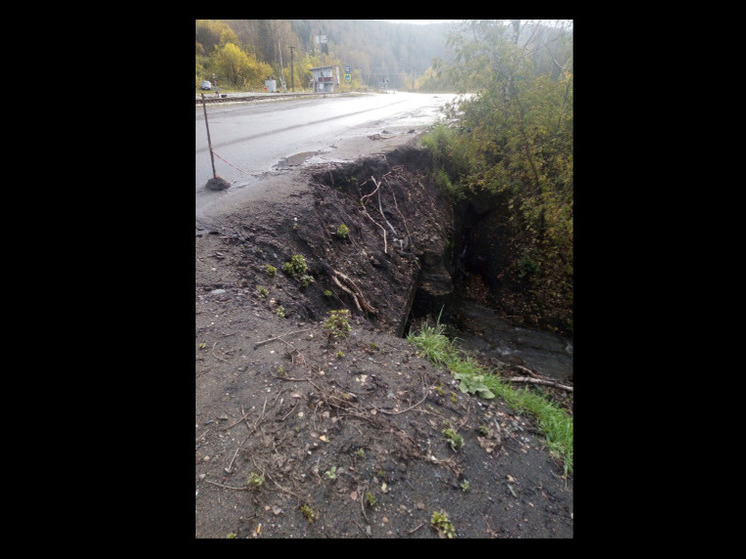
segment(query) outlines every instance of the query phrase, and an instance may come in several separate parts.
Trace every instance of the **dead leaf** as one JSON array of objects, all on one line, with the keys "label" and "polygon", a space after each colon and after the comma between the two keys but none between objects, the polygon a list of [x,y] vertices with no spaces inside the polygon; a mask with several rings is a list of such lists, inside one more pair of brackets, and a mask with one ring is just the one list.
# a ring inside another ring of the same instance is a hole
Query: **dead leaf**
[{"label": "dead leaf", "polygon": [[492,453],[497,445],[495,441],[481,436],[477,436],[477,440],[479,445],[488,453]]}]

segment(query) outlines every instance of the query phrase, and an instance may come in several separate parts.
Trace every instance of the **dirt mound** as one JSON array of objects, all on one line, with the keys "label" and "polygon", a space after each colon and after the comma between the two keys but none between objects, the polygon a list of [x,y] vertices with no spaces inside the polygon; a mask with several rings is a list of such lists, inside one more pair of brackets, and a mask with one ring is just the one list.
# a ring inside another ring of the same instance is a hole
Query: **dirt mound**
[{"label": "dirt mound", "polygon": [[[527,418],[516,415],[500,400],[485,401],[460,392],[450,373],[423,360],[402,336],[412,307],[423,313],[454,289],[446,264],[451,218],[449,207],[427,178],[427,156],[414,148],[400,148],[391,153],[349,164],[317,166],[298,173],[296,187],[198,224],[196,243],[196,538],[436,537],[573,537],[572,480],[562,479],[562,467],[544,450],[544,442]],[[335,338],[324,325],[333,309],[349,309],[349,333]],[[432,525],[441,513],[449,521]]]}]

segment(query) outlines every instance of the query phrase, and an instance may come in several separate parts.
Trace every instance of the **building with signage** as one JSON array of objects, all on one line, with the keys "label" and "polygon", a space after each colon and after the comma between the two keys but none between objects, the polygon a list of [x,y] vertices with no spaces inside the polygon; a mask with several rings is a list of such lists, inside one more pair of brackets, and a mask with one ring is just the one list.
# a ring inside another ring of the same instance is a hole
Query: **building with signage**
[{"label": "building with signage", "polygon": [[[335,80],[334,75],[334,68],[331,66],[325,66],[308,69],[312,72],[312,86],[314,92],[320,92],[329,93],[333,92],[335,83],[339,85],[338,79]],[[338,74],[338,68],[337,70],[337,76]]]}]

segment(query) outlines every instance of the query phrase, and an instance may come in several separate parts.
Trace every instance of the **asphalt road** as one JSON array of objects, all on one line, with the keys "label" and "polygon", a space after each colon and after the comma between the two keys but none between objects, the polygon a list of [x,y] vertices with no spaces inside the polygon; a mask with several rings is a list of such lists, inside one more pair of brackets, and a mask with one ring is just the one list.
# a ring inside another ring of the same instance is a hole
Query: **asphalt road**
[{"label": "asphalt road", "polygon": [[[216,173],[231,184],[231,188],[261,188],[259,177],[301,165],[329,161],[341,161],[366,155],[362,153],[352,154],[339,149],[345,142],[355,138],[382,135],[405,134],[413,129],[418,132],[442,116],[440,108],[457,96],[447,94],[388,93],[347,96],[331,96],[324,98],[305,98],[267,102],[207,105],[208,122]],[[202,103],[196,104],[196,156],[196,205],[198,214],[203,207],[210,204],[216,193],[204,188],[207,182],[213,175]],[[373,152],[379,147],[373,142],[365,144]]]}]

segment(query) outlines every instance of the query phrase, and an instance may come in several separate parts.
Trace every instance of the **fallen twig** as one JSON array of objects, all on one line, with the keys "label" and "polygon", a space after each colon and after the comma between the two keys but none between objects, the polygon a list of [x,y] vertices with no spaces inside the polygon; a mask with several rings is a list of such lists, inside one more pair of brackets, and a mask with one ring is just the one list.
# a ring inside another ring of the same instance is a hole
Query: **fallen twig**
[{"label": "fallen twig", "polygon": [[209,480],[205,479],[204,482],[220,487],[226,489],[228,489],[240,491],[244,491],[248,490],[248,487],[238,487],[230,486],[222,484]]},{"label": "fallen twig", "polygon": [[367,491],[367,487],[364,487],[360,494],[360,502],[362,515],[366,522],[370,523],[365,513],[364,506],[364,500],[365,492]]},{"label": "fallen twig", "polygon": [[262,345],[269,343],[273,341],[282,340],[283,337],[295,334],[304,332],[310,330],[310,327],[305,329],[289,332],[280,336],[273,337],[259,342],[255,343],[254,349]]},{"label": "fallen twig", "polygon": [[405,413],[415,408],[424,402],[427,398],[429,394],[429,389],[426,389],[423,398],[416,403],[409,407],[403,410],[397,411],[398,412],[384,410],[372,405],[371,406],[379,412],[388,415],[397,415]]},{"label": "fallen twig", "polygon": [[539,378],[523,377],[510,377],[505,380],[512,382],[520,382],[543,385],[549,386],[565,390],[566,391],[573,392],[574,391],[573,387],[561,384],[554,381]]},{"label": "fallen twig", "polygon": [[293,496],[294,496],[299,499],[303,498],[299,495],[283,487],[268,474],[265,474],[280,490]]},{"label": "fallen twig", "polygon": [[249,433],[245,438],[237,447],[232,458],[231,459],[227,467],[224,468],[224,471],[229,474],[233,472],[232,467],[235,460],[240,449],[243,445],[248,439],[251,435],[251,433]]},{"label": "fallen twig", "polygon": [[219,360],[230,364],[230,362],[220,357],[215,354],[215,347],[218,342],[216,341],[213,345],[211,352],[214,357]]},{"label": "fallen twig", "polygon": [[524,366],[520,365],[515,365],[515,367],[523,371],[529,376],[535,378],[547,378],[536,373]]},{"label": "fallen twig", "polygon": [[420,523],[418,526],[407,532],[409,534],[411,534],[422,528],[424,525],[424,523]]}]

